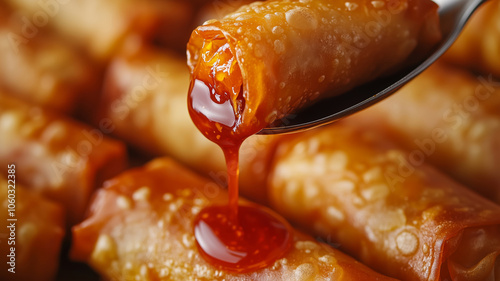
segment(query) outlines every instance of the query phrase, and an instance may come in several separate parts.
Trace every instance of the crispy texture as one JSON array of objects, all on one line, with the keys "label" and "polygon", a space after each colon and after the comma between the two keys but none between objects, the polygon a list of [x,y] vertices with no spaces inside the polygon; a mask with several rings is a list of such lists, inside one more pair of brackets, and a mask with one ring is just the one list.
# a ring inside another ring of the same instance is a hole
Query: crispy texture
[{"label": "crispy texture", "polygon": [[444,60],[467,67],[486,75],[492,74],[496,77],[500,77],[500,0],[490,0],[483,4],[472,16],[457,40],[448,51],[444,55]]},{"label": "crispy texture", "polygon": [[270,180],[270,199],[274,207],[287,218],[333,241],[340,243],[341,248],[352,254],[366,264],[383,273],[404,280],[487,280],[500,274],[500,264],[497,259],[500,252],[500,207],[448,178],[437,170],[425,164],[412,166],[408,154],[389,139],[367,126],[345,120],[334,125],[300,135],[293,139],[280,144]]},{"label": "crispy texture", "polygon": [[51,35],[40,31],[38,35],[31,38],[21,37],[22,24],[13,23],[9,10],[0,6],[0,62],[0,87],[2,95],[9,94],[25,101],[68,114],[74,114],[77,110],[84,111],[90,103],[95,103],[98,91],[98,72],[94,65],[88,62],[83,54],[58,36]]},{"label": "crispy texture", "polygon": [[[365,111],[352,117],[359,122],[366,123],[394,137],[409,150],[435,165],[469,187],[495,202],[500,203],[500,175],[497,170],[500,165],[500,83],[489,76],[475,76],[465,71],[442,64],[436,64],[400,90],[397,94]],[[417,158],[416,164],[421,161]]]},{"label": "crispy texture", "polygon": [[[276,1],[256,2],[244,7],[220,20],[208,21],[193,32],[187,47],[189,68],[196,79],[199,74],[202,81],[213,83],[203,76],[215,72],[205,67],[220,56],[223,61],[237,60],[237,64],[225,72],[216,74],[217,84],[226,89],[238,89],[241,82],[243,92],[228,93],[236,115],[243,125],[233,129],[234,134],[244,137],[257,132],[275,120],[311,103],[318,99],[339,94],[382,75],[387,75],[402,65],[411,53],[418,47],[421,51],[427,49],[439,40],[437,6],[431,1],[408,0],[402,1],[324,1]],[[226,58],[220,51],[228,44],[232,58]],[[228,77],[220,78],[223,74]]]},{"label": "crispy texture", "polygon": [[92,206],[89,218],[73,229],[72,257],[87,262],[96,270],[111,280],[296,280],[384,280],[390,279],[374,272],[348,256],[297,231],[293,231],[294,244],[284,257],[268,268],[245,274],[234,274],[215,269],[200,256],[195,244],[192,226],[194,217],[202,208],[211,204],[227,204],[227,193],[213,183],[192,173],[170,159],[165,158],[152,161],[144,167],[128,171],[105,183],[105,187],[99,190]]},{"label": "crispy texture", "polygon": [[[18,180],[31,190],[42,194],[58,202],[66,208],[68,224],[73,225],[82,219],[92,192],[106,179],[115,175],[126,167],[126,151],[123,143],[106,137],[103,133],[93,128],[51,113],[38,107],[29,105],[14,99],[5,97],[0,95],[0,158],[0,165],[5,167],[9,163],[16,163]],[[6,174],[6,169],[1,172]]]},{"label": "crispy texture", "polygon": [[[2,225],[0,232],[0,250],[1,254],[0,279],[17,281],[34,280],[47,281],[54,280],[59,265],[60,249],[65,231],[64,220],[64,210],[60,205],[52,202],[25,188],[18,183],[21,178],[17,171],[20,166],[16,166],[16,174],[13,182],[0,175],[0,218]],[[8,271],[11,266],[6,263],[10,261],[11,247],[15,247],[15,274]],[[11,237],[11,230],[5,226],[15,223],[15,236],[13,240],[7,240]],[[15,203],[8,201],[10,197],[7,190],[15,190]],[[8,204],[14,204],[14,217],[9,217]],[[18,219],[14,223],[6,219]]]},{"label": "crispy texture", "polygon": [[[226,185],[227,177],[224,158],[219,147],[205,138],[193,124],[186,109],[186,95],[189,84],[189,73],[185,65],[185,61],[174,54],[151,48],[142,48],[122,54],[113,59],[106,75],[102,101],[100,103],[99,115],[95,121],[96,126],[104,120],[110,120],[114,126],[113,133],[142,151],[146,151],[153,155],[168,155],[195,170],[209,177],[220,185]],[[244,188],[244,194],[254,200],[261,202],[265,201],[265,185],[270,162],[270,158],[274,150],[274,145],[280,136],[255,136],[248,139],[243,145],[240,151],[240,183]]]}]

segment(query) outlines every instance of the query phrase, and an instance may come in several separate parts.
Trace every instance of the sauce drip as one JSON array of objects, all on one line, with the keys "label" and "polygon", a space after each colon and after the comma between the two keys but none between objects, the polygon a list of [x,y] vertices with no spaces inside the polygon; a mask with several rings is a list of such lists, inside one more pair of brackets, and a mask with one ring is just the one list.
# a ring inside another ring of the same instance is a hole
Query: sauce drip
[{"label": "sauce drip", "polygon": [[248,135],[240,135],[237,129],[242,124],[241,113],[245,105],[242,95],[242,80],[239,68],[226,43],[214,40],[207,43],[203,48],[200,62],[194,72],[189,92],[188,103],[189,112],[194,123],[206,137],[220,146],[224,153],[227,167],[229,200],[228,205],[207,207],[200,212],[194,222],[194,232],[199,251],[204,258],[216,267],[233,272],[244,272],[253,271],[271,265],[279,258],[285,254],[291,243],[290,234],[290,227],[286,221],[268,209],[254,205],[238,205],[238,183],[239,173],[238,160],[239,148]]}]

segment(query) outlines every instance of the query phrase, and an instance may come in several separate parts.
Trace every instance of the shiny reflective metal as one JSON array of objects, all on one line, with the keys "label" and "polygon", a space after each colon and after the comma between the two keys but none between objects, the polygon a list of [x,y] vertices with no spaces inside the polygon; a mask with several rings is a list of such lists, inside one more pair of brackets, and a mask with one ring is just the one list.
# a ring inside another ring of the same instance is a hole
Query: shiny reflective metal
[{"label": "shiny reflective metal", "polygon": [[296,132],[321,126],[335,121],[359,111],[382,100],[395,92],[404,85],[423,71],[439,58],[451,45],[456,39],[471,15],[485,0],[433,0],[440,6],[438,12],[439,13],[442,36],[442,40],[428,58],[413,67],[405,69],[389,77],[384,78],[368,83],[337,97],[323,100],[297,113],[285,117],[259,132],[259,134],[276,134]]}]

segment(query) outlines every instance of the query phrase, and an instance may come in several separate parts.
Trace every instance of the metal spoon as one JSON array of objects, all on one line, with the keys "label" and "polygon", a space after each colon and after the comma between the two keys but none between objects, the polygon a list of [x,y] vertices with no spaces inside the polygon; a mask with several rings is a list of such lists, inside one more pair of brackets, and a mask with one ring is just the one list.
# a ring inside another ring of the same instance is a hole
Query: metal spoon
[{"label": "metal spoon", "polygon": [[305,109],[297,113],[285,117],[259,132],[259,134],[277,134],[295,132],[313,128],[328,124],[342,118],[359,111],[382,100],[392,94],[427,68],[447,50],[456,39],[471,15],[485,0],[434,0],[439,6],[438,14],[439,13],[442,36],[442,40],[429,57],[419,64],[411,68],[405,69],[389,77],[384,78],[368,83],[337,97],[324,100]]}]

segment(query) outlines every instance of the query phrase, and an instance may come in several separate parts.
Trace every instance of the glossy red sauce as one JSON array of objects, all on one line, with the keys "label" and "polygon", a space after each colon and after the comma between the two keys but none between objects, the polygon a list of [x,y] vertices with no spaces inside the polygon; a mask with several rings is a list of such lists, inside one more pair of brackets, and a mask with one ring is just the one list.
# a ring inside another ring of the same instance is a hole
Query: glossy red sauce
[{"label": "glossy red sauce", "polygon": [[197,243],[203,257],[211,263],[222,269],[235,272],[244,272],[256,270],[267,266],[271,264],[276,260],[283,256],[289,246],[290,235],[288,227],[285,222],[266,209],[249,205],[242,205],[238,206],[238,213],[235,219],[231,217],[233,210],[229,206],[211,206],[202,210],[198,216],[194,227],[194,231]]},{"label": "glossy red sauce", "polygon": [[229,203],[223,206],[211,206],[202,210],[194,222],[194,233],[200,253],[205,259],[218,268],[234,272],[244,272],[253,271],[270,265],[285,254],[291,243],[290,234],[290,227],[283,219],[267,209],[254,205],[238,205],[238,176],[239,172],[238,161],[239,148],[244,140],[248,137],[237,134],[237,128],[241,123],[241,117],[233,107],[229,95],[198,79],[194,79],[189,90],[188,106],[191,117],[196,126],[206,137],[220,146],[224,153],[227,164]]}]

